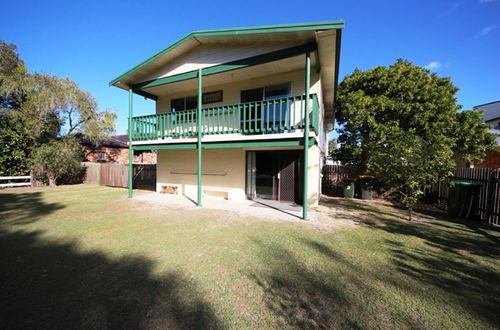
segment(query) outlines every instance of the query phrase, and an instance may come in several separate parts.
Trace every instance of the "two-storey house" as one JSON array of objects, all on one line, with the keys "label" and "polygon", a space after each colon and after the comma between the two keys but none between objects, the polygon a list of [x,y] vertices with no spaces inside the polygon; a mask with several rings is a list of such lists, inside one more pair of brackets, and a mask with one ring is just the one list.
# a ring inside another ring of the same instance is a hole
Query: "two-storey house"
[{"label": "two-storey house", "polygon": [[[342,29],[344,24],[342,21],[194,31],[110,82],[114,86],[129,91],[129,149],[134,150],[157,150],[157,191],[172,187],[179,193],[190,197],[201,206],[203,196],[222,196],[230,200],[257,199],[284,201],[303,205],[303,218],[308,219],[308,206],[316,206],[320,198],[322,160],[327,150],[327,133],[333,129],[335,96],[337,84]],[[133,117],[133,97],[134,93],[156,101],[156,114]]]}]

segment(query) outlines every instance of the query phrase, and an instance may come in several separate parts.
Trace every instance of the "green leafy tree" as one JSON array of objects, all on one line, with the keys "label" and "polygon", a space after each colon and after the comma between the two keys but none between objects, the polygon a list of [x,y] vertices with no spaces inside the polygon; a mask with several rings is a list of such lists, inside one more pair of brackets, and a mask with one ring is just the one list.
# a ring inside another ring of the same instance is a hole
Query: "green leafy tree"
[{"label": "green leafy tree", "polygon": [[328,140],[328,155],[330,156],[334,155],[338,146],[337,139],[333,138],[333,139]]},{"label": "green leafy tree", "polygon": [[31,137],[22,133],[21,126],[11,115],[13,111],[18,109],[26,98],[26,94],[23,88],[27,71],[22,60],[19,57],[15,45],[8,44],[0,40],[0,176],[6,176],[23,175],[29,172],[29,164],[28,160],[34,141]]},{"label": "green leafy tree", "polygon": [[77,175],[82,170],[83,166],[81,163],[83,156],[83,151],[78,147],[78,143],[75,139],[69,138],[51,140],[35,149],[34,148],[31,158],[31,167],[38,173],[43,173],[47,178],[50,186],[56,186],[58,180],[65,176]]},{"label": "green leafy tree", "polygon": [[29,172],[29,155],[33,141],[28,137],[19,133],[8,127],[3,127],[6,121],[2,120],[0,126],[0,176],[4,176],[27,175]]},{"label": "green leafy tree", "polygon": [[[90,141],[101,141],[107,138],[114,130],[114,122],[117,116],[111,110],[99,111],[96,100],[88,93],[81,90],[75,82],[67,78],[61,78],[48,74],[29,74],[14,45],[0,41],[0,137],[5,145],[0,148],[0,173],[6,173],[15,174],[23,172],[29,163],[34,168],[46,167],[47,163],[39,153],[28,162],[34,149],[49,149],[61,140],[65,141],[65,157],[77,155],[79,147],[74,143],[66,142],[79,134],[84,134]],[[76,148],[70,153],[69,148]],[[44,161],[36,164],[36,160]],[[55,156],[62,155],[55,152]]]},{"label": "green leafy tree", "polygon": [[458,159],[466,163],[478,163],[484,160],[487,152],[493,150],[496,143],[495,139],[496,135],[490,133],[489,130],[491,126],[486,124],[483,120],[482,113],[478,111],[470,110],[468,111],[463,111],[456,114],[457,118],[456,128],[453,133],[456,140],[456,147],[454,151]]},{"label": "green leafy tree", "polygon": [[383,190],[387,193],[399,193],[402,201],[409,211],[410,220],[413,207],[425,188],[450,174],[455,165],[455,156],[465,159],[480,159],[492,145],[493,139],[479,116],[468,111],[459,114],[460,107],[457,103],[456,94],[458,90],[449,78],[444,78],[402,59],[388,67],[378,67],[365,71],[357,69],[338,86],[337,115],[340,148],[336,151],[336,157],[344,163],[356,164],[366,172],[376,176]]}]

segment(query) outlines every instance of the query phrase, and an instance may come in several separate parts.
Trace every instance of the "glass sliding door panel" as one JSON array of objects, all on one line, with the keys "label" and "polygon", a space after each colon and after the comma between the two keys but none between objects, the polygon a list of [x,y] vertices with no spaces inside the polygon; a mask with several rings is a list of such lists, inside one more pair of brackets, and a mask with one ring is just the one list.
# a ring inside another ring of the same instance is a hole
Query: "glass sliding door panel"
[{"label": "glass sliding door panel", "polygon": [[[283,127],[289,124],[290,119],[290,115],[288,114],[291,103],[288,102],[278,103],[275,104],[270,102],[266,104],[263,113],[263,125],[266,127],[271,127],[276,128]],[[276,99],[285,98],[291,96],[290,89],[290,83],[283,84],[271,86],[266,86],[265,89],[264,100],[271,101]],[[283,131],[278,129],[273,129],[273,133],[279,133]]]},{"label": "glass sliding door panel", "polygon": [[277,198],[276,180],[277,176],[274,153],[272,152],[256,152],[256,164],[255,187],[255,194],[256,198],[267,199],[272,200],[276,200]]}]

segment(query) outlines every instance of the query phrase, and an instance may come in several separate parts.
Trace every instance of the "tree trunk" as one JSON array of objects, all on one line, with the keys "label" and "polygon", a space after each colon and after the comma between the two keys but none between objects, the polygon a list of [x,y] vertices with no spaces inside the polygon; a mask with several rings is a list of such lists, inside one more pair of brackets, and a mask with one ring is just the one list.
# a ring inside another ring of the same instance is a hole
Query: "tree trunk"
[{"label": "tree trunk", "polygon": [[409,217],[409,221],[412,221],[412,207],[409,207],[408,209]]},{"label": "tree trunk", "polygon": [[50,187],[54,187],[58,186],[56,184],[56,180],[52,178],[49,177],[49,185]]}]

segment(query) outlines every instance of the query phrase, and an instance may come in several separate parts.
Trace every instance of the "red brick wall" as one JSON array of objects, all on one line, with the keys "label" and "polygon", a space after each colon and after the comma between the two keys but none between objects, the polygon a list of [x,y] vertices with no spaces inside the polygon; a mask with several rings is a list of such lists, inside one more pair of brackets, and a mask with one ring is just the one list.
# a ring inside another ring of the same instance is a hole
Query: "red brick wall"
[{"label": "red brick wall", "polygon": [[[135,151],[134,154],[134,158],[133,162],[135,163],[148,164],[156,164],[157,162],[157,156],[156,152],[146,151]],[[128,153],[127,151],[127,155],[128,157]]]},{"label": "red brick wall", "polygon": [[488,153],[485,159],[482,163],[478,164],[475,164],[474,167],[479,168],[499,168],[500,170],[500,152],[491,152],[489,153]]},{"label": "red brick wall", "polygon": [[[94,148],[87,146],[81,146],[85,153],[85,157],[86,161],[91,162],[103,162],[124,164],[128,164],[128,160],[129,152],[128,148],[118,148],[102,147]],[[135,152],[133,163],[156,164],[156,153],[149,151],[139,152]],[[99,160],[99,152],[104,152],[105,156],[105,160]]]}]

